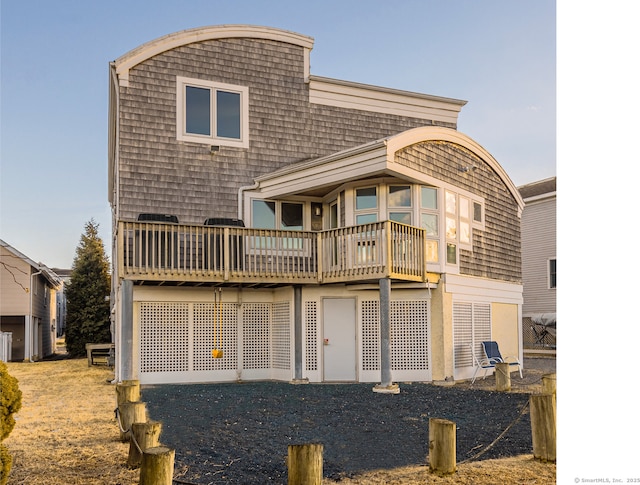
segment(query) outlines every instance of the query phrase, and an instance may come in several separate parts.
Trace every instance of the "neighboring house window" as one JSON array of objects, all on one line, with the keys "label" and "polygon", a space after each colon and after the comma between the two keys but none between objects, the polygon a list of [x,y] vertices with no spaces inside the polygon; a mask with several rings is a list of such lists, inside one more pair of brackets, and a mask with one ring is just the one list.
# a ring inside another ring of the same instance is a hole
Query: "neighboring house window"
[{"label": "neighboring house window", "polygon": [[438,203],[438,189],[434,187],[421,186],[420,215],[420,227],[426,231],[427,243],[427,262],[436,263],[439,261],[438,253],[439,249],[439,226]]},{"label": "neighboring house window", "polygon": [[177,76],[177,138],[182,141],[214,145],[220,145],[246,148],[249,144],[248,137],[248,88],[246,87],[208,81]]},{"label": "neighboring house window", "polygon": [[400,186],[389,186],[389,192],[387,201],[387,205],[389,209],[389,220],[409,225],[412,223],[411,210],[412,205],[411,200],[411,186],[407,185]]},{"label": "neighboring house window", "polygon": [[548,265],[549,277],[548,275],[549,287],[551,289],[555,289],[556,287],[556,259],[554,258],[555,259],[550,259]]},{"label": "neighboring house window", "polygon": [[355,220],[357,225],[371,223],[378,221],[378,204],[377,187],[373,187],[360,188],[356,189],[356,208],[355,206],[356,215]]}]

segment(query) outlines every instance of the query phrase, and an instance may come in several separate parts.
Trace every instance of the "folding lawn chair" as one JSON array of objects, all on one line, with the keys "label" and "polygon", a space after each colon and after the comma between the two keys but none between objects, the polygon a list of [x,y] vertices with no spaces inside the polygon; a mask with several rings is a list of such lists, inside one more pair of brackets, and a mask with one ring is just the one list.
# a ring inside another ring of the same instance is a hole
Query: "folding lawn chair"
[{"label": "folding lawn chair", "polygon": [[483,341],[482,345],[485,357],[482,361],[478,361],[472,348],[472,355],[476,365],[472,381],[472,385],[475,382],[476,376],[479,369],[484,369],[483,379],[485,378],[488,371],[488,369],[495,368],[496,363],[508,363],[510,366],[517,365],[519,370],[520,376],[522,379],[522,366],[518,359],[514,357],[503,358],[499,350],[497,342],[493,341]]}]

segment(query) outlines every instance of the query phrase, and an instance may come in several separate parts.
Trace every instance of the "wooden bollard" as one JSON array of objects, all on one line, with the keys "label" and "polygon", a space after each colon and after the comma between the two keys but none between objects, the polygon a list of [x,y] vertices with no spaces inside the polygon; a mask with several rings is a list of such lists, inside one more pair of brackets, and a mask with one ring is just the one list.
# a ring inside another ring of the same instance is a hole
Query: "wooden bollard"
[{"label": "wooden bollard", "polygon": [[456,470],[456,426],[455,422],[439,418],[429,418],[429,468],[430,472],[442,475],[454,474]]},{"label": "wooden bollard", "polygon": [[127,467],[134,469],[140,466],[142,458],[142,454],[146,449],[159,446],[159,439],[163,423],[155,421],[149,421],[145,423],[134,423],[131,425],[132,431],[132,438],[130,441],[129,453],[127,463]]},{"label": "wooden bollard", "polygon": [[146,403],[138,401],[139,402],[127,402],[122,404],[118,407],[120,419],[120,424],[121,428],[120,433],[120,437],[121,441],[125,442],[129,440],[131,425],[134,423],[143,423],[147,422]]},{"label": "wooden bollard", "polygon": [[116,385],[117,406],[119,407],[121,403],[130,402],[135,402],[140,401],[140,386],[139,381],[135,380],[136,381],[131,380],[125,381]]},{"label": "wooden bollard", "polygon": [[287,462],[288,468],[288,485],[321,485],[323,472],[323,444],[304,444],[300,445],[288,445],[288,458]]},{"label": "wooden bollard", "polygon": [[533,454],[534,458],[546,462],[556,462],[556,400],[554,394],[536,394],[530,396],[530,415],[532,435]]},{"label": "wooden bollard", "polygon": [[140,474],[139,485],[172,485],[175,459],[175,450],[164,446],[158,446],[146,449],[143,453],[140,470]]},{"label": "wooden bollard", "polygon": [[542,394],[551,394],[556,395],[556,373],[546,374],[542,376]]},{"label": "wooden bollard", "polygon": [[510,367],[508,363],[497,363],[496,366],[495,380],[496,382],[496,390],[500,392],[509,392],[511,389]]}]

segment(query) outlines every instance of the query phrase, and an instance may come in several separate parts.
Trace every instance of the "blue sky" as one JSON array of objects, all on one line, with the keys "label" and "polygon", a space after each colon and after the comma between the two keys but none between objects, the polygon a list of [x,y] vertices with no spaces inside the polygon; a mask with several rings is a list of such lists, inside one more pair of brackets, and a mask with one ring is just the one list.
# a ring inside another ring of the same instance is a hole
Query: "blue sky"
[{"label": "blue sky", "polygon": [[311,54],[311,72],[317,75],[467,100],[459,118],[459,130],[477,140],[501,163],[516,185],[556,175],[555,8],[554,1],[468,0],[335,1],[189,0],[180,2],[163,0],[64,1],[3,0],[1,13],[2,33],[2,119],[0,237],[33,259],[52,267],[70,267],[85,223],[93,217],[100,225],[101,235],[109,251],[111,219],[107,196],[107,155],[108,63],[139,45],[169,33],[204,25],[249,24],[276,27],[312,36],[316,41]]}]

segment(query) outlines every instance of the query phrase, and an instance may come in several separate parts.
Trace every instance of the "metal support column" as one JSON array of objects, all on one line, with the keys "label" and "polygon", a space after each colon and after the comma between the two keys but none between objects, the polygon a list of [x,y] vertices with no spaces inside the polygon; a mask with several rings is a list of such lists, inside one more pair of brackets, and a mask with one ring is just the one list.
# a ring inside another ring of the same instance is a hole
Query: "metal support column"
[{"label": "metal support column", "polygon": [[395,394],[399,393],[399,386],[392,383],[391,368],[391,343],[390,320],[390,292],[391,290],[389,278],[384,278],[379,280],[380,304],[380,354],[381,376],[381,383],[373,388],[373,392],[388,393]]},{"label": "metal support column", "polygon": [[120,380],[131,380],[135,379],[133,368],[133,285],[131,280],[123,280],[121,286],[121,307],[120,330],[120,348],[115,352],[121,355],[116,357],[120,365],[120,369],[118,373]]}]

